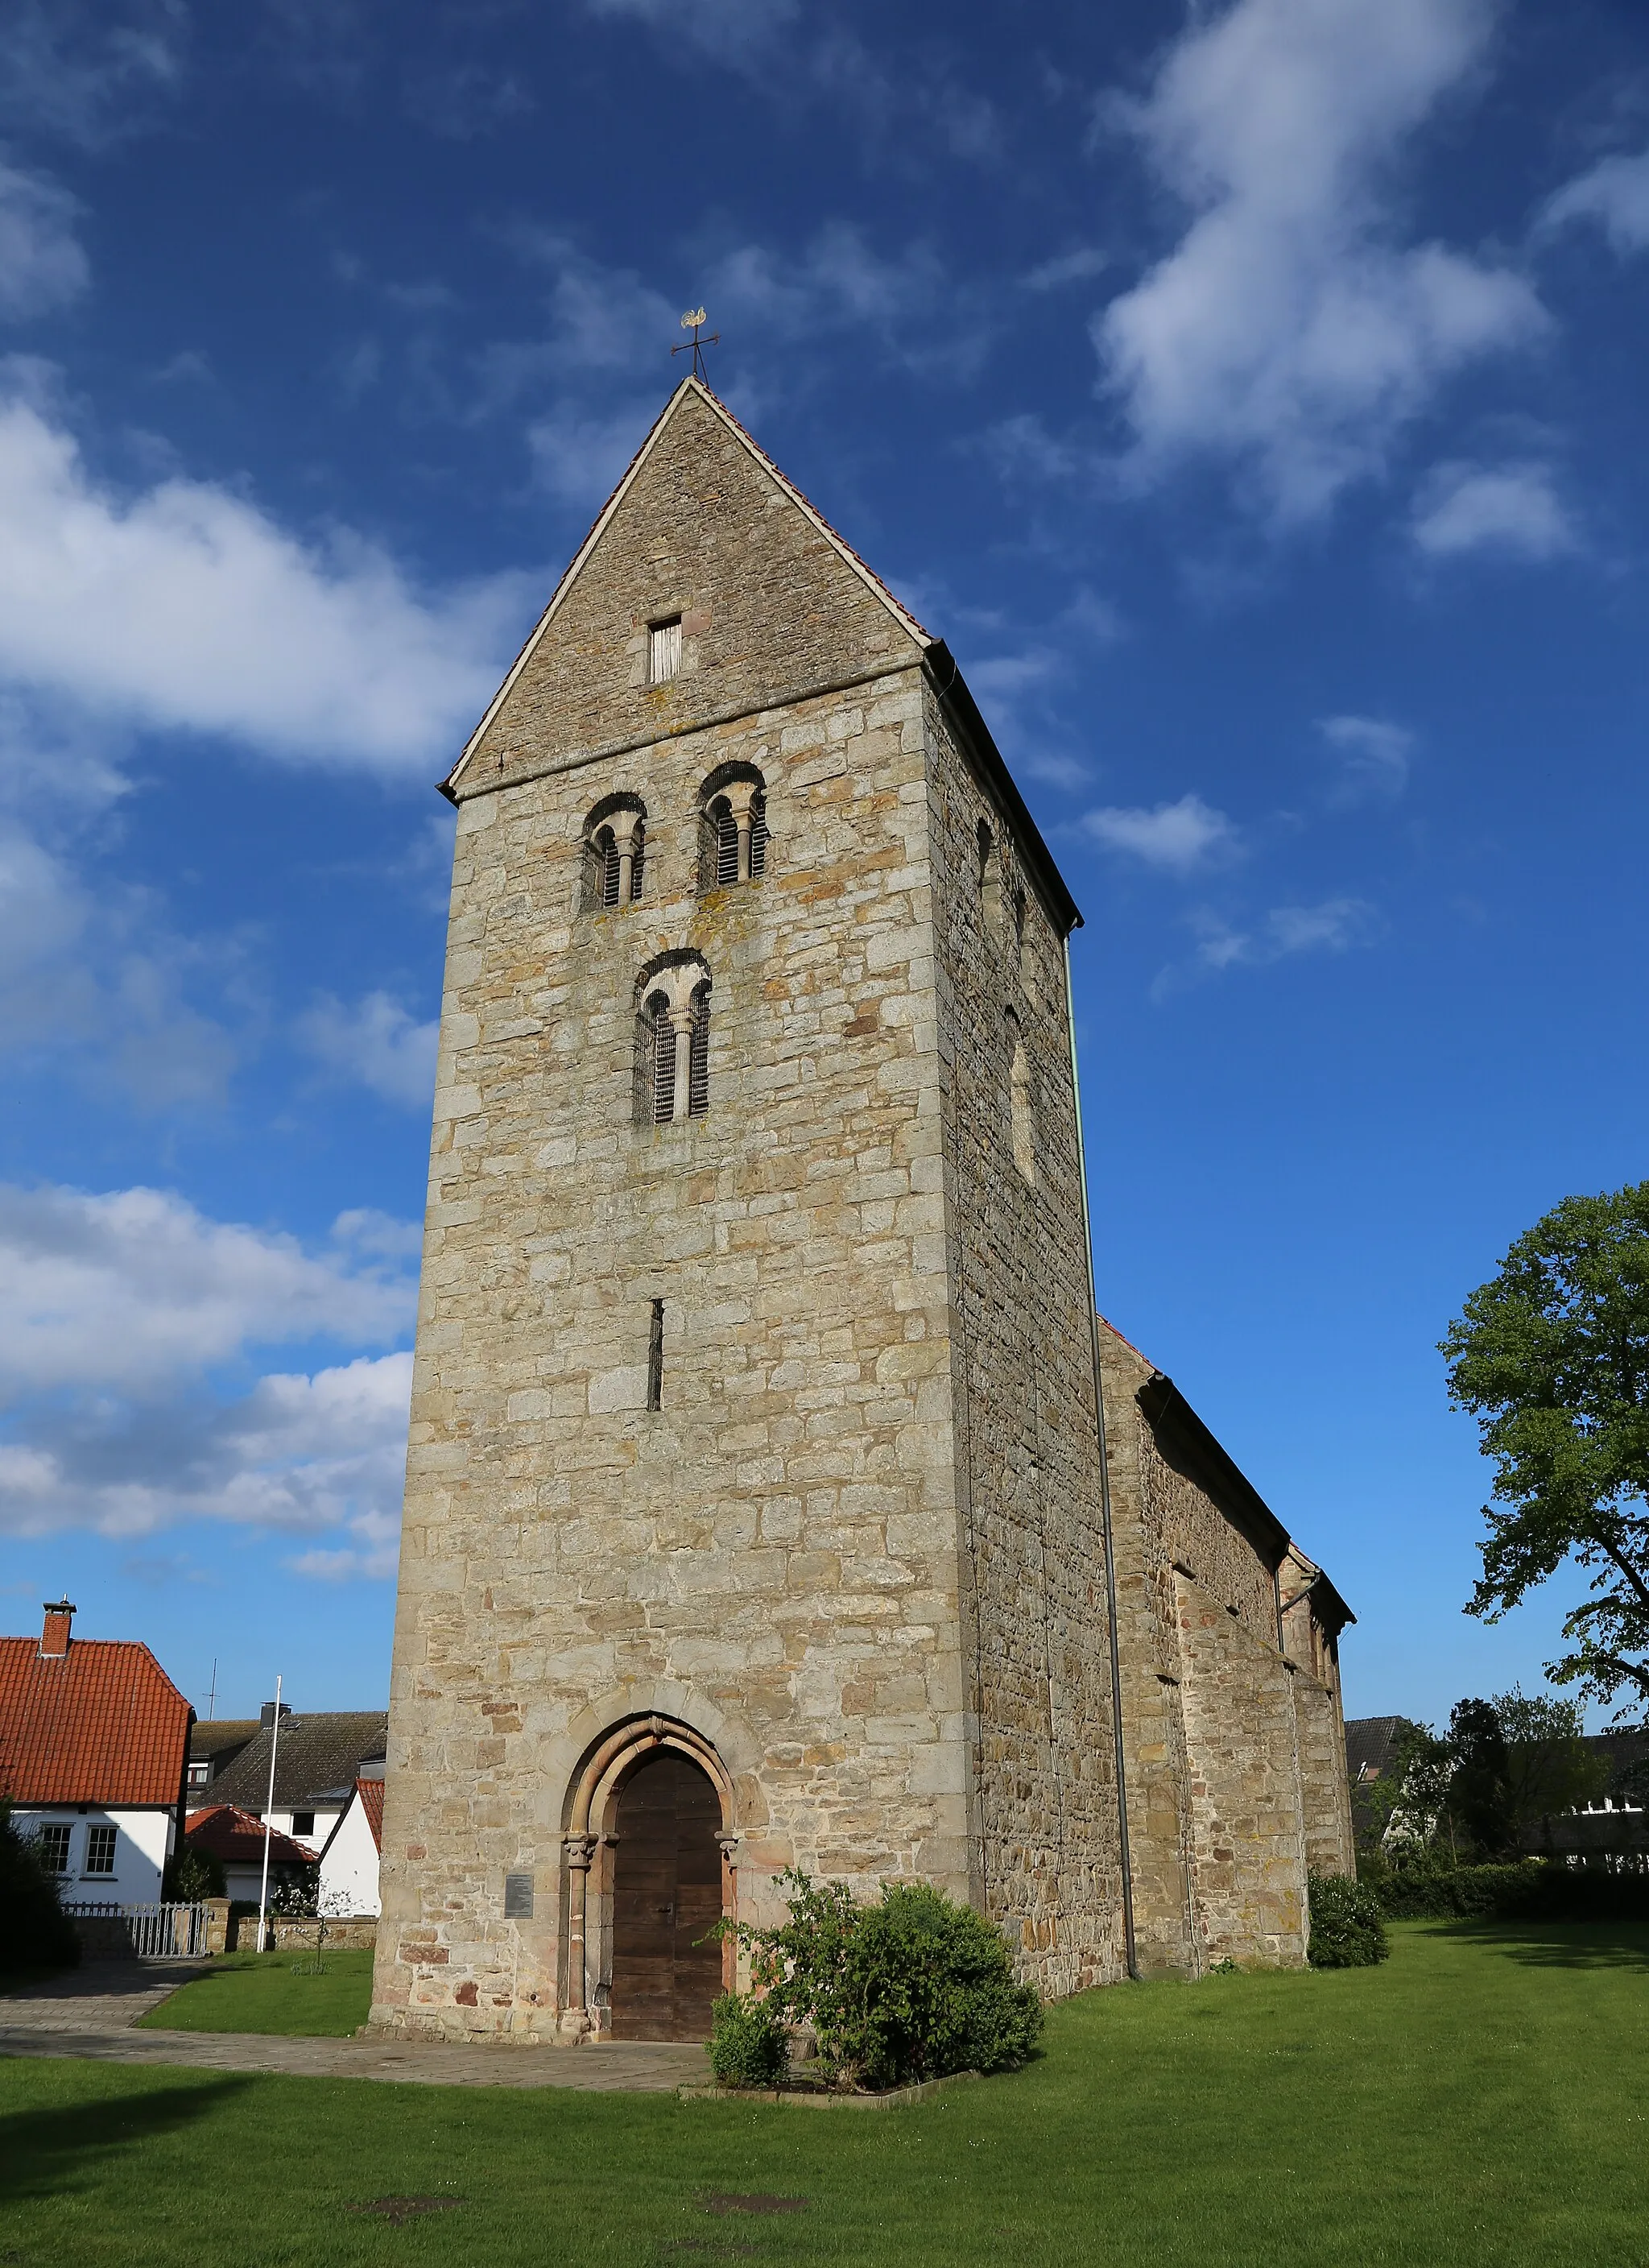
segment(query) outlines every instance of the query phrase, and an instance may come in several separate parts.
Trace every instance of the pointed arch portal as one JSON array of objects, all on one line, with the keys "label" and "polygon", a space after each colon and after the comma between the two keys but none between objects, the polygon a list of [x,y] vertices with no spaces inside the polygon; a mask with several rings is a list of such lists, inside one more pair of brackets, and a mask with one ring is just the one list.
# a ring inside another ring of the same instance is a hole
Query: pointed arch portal
[{"label": "pointed arch portal", "polygon": [[619,1726],[593,1745],[570,1788],[564,1835],[566,1997],[563,2029],[576,2035],[596,2029],[616,2038],[692,2040],[709,2036],[711,2002],[732,1983],[736,1952],[731,1942],[704,1941],[719,1918],[736,1915],[736,1850],[732,1778],[711,1742],[681,1720],[652,1715]]}]

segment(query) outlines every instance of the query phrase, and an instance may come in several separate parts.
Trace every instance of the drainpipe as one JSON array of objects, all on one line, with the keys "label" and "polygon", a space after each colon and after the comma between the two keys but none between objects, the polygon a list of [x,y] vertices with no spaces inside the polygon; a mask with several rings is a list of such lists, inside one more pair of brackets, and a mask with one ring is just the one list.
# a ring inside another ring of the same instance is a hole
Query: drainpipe
[{"label": "drainpipe", "polygon": [[1121,1870],[1126,1965],[1129,1977],[1138,1982],[1127,1798],[1117,1603],[1113,1543],[1112,1516],[1093,1255],[1079,1084],[1068,932],[1063,942],[1064,985],[1088,1290],[1087,1295],[1100,1475],[1101,1522],[1106,1578]]}]

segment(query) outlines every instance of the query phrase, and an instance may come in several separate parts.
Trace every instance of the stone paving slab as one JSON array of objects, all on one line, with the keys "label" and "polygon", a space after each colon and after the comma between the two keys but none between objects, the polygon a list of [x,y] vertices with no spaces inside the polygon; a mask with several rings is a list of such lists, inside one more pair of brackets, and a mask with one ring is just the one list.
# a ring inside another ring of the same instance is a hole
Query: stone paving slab
[{"label": "stone paving slab", "polygon": [[143,1961],[91,1962],[76,1970],[0,1993],[0,2029],[9,2032],[42,2029],[58,2033],[114,2031],[134,2023],[180,1987],[210,1967],[210,1962]]},{"label": "stone paving slab", "polygon": [[515,2047],[182,2031],[76,2029],[12,2024],[13,2002],[0,2002],[0,2056],[59,2057],[200,2069],[455,2086],[669,2093],[703,2080],[706,2059],[702,2045],[613,2043],[593,2048]]}]

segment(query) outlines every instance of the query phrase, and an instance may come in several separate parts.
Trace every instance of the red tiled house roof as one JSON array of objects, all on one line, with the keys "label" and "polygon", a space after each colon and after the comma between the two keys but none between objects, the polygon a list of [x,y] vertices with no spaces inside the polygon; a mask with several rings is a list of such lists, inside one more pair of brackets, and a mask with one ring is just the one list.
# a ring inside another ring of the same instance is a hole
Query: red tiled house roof
[{"label": "red tiled house roof", "polygon": [[180,1800],[192,1710],[144,1644],[75,1638],[63,1653],[43,1655],[36,1638],[0,1638],[0,1793],[21,1803],[176,1808]]},{"label": "red tiled house roof", "polygon": [[[230,1864],[261,1865],[265,1844],[264,1822],[254,1815],[230,1805],[219,1805],[188,1814],[184,1838],[188,1846]],[[313,1866],[314,1853],[276,1830],[269,1837],[271,1866]]]},{"label": "red tiled house roof", "polygon": [[357,1780],[357,1790],[361,1799],[363,1809],[372,1835],[375,1845],[381,1855],[385,1786],[383,1779],[365,1780]]}]

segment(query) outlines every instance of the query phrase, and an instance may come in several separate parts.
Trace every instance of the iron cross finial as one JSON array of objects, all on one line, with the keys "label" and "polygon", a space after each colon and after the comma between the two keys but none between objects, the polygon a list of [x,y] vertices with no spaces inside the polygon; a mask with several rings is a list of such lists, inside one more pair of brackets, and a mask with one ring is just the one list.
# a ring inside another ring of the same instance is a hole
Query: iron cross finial
[{"label": "iron cross finial", "polygon": [[703,346],[719,342],[719,334],[711,334],[701,338],[701,329],[707,318],[706,310],[701,306],[686,312],[681,317],[681,328],[692,330],[692,342],[679,344],[671,350],[672,357],[681,352],[690,350],[693,356],[693,374],[702,379],[707,378],[703,357]]}]

